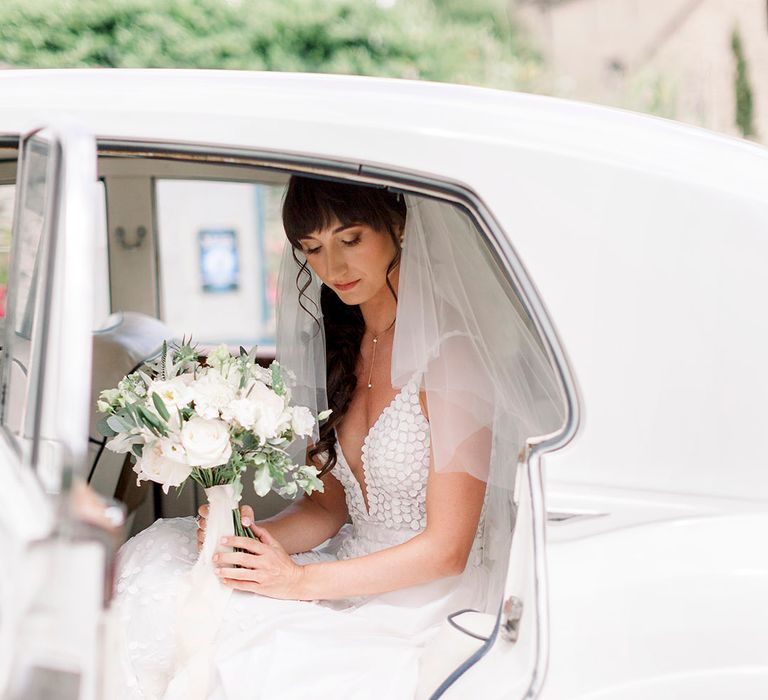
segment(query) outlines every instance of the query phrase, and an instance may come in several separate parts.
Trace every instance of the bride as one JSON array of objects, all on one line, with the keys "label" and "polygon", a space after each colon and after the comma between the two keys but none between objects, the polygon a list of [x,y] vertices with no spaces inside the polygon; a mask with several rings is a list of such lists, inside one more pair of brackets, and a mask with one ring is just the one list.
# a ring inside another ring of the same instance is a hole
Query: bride
[{"label": "bride", "polygon": [[205,533],[207,505],[197,518],[162,519],[126,543],[119,553],[115,608],[120,625],[121,692],[125,698],[317,698],[414,698],[421,654],[447,615],[467,606],[496,613],[500,602],[499,573],[504,568],[514,514],[514,458],[526,437],[553,430],[562,418],[555,381],[545,355],[520,312],[519,302],[481,243],[473,223],[459,208],[374,187],[292,176],[283,205],[283,221],[289,244],[283,257],[278,304],[278,360],[297,376],[292,399],[319,411],[327,406],[334,411],[299,458],[318,467],[324,489],[298,499],[273,518],[255,522],[251,508],[242,507],[243,521],[256,538],[227,537],[221,544],[243,550],[215,554],[213,567],[223,587],[231,590],[205,654],[195,657],[208,671],[179,682],[179,635],[174,633],[176,603]]}]

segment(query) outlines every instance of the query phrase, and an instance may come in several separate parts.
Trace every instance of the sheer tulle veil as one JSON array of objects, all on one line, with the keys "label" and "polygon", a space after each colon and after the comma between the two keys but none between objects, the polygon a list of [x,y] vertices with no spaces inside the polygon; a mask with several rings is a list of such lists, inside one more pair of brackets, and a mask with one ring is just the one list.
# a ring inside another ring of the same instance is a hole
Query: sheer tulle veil
[{"label": "sheer tulle veil", "polygon": [[[402,255],[391,371],[392,387],[399,388],[417,375],[426,398],[430,427],[433,465],[436,471],[464,471],[487,484],[477,543],[459,584],[457,604],[496,614],[499,607],[516,512],[514,488],[518,456],[527,437],[551,433],[563,425],[566,411],[557,377],[512,286],[496,262],[468,214],[455,205],[423,197],[406,195],[407,213]],[[301,272],[302,254],[285,245],[278,286],[277,360],[296,375],[292,391],[295,402],[319,411],[327,407],[325,388],[325,341],[320,308],[320,283],[308,270]],[[294,447],[296,459],[303,459],[304,443]]]}]

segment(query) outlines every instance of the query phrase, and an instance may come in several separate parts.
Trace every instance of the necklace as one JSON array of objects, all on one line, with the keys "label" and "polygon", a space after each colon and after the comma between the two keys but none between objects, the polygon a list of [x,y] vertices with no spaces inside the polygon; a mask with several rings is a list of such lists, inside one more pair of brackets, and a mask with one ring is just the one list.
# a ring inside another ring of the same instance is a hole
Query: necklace
[{"label": "necklace", "polygon": [[373,387],[371,382],[373,370],[375,362],[376,350],[379,337],[386,333],[395,325],[396,316],[390,325],[385,329],[379,333],[373,336],[372,343],[373,341],[373,348],[370,368],[369,371],[367,383],[367,388],[370,389]]}]

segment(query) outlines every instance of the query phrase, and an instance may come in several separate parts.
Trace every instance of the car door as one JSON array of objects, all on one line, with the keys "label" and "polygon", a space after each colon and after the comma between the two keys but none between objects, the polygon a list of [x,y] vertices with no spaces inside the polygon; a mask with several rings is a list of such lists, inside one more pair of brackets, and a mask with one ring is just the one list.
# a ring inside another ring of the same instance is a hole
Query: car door
[{"label": "car door", "polygon": [[42,127],[21,137],[8,274],[7,312],[3,329],[2,368],[0,378],[0,555],[4,564],[0,573],[0,698],[62,698],[82,700],[98,697],[97,650],[108,548],[103,537],[88,535],[88,527],[79,527],[71,498],[85,468],[90,392],[96,161],[95,140],[75,124]]}]

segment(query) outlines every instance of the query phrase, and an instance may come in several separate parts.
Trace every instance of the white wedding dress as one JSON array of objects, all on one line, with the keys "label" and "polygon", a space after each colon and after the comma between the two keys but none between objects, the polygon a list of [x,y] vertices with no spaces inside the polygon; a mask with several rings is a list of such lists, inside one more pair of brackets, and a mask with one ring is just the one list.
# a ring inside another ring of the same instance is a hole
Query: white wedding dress
[{"label": "white wedding dress", "polygon": [[[296,601],[275,599],[235,590],[230,597],[214,642],[214,679],[209,698],[233,700],[379,699],[394,700],[414,698],[422,649],[435,636],[447,614],[468,605],[465,588],[459,595],[459,575],[380,595],[341,600]],[[338,461],[332,473],[343,485],[352,522],[317,550],[291,555],[300,564],[359,557],[406,541],[424,530],[426,523],[426,486],[430,453],[429,426],[419,406],[418,383],[412,380],[402,388],[373,425],[363,444],[363,470],[369,509],[365,505],[362,489],[336,443]],[[172,629],[179,586],[197,558],[196,522],[192,517],[160,520],[127,542],[119,552],[115,614],[119,629],[122,698],[162,699],[172,674],[175,647]],[[467,566],[475,568],[478,592],[483,589],[485,577],[479,550],[481,539],[479,530]]]}]

